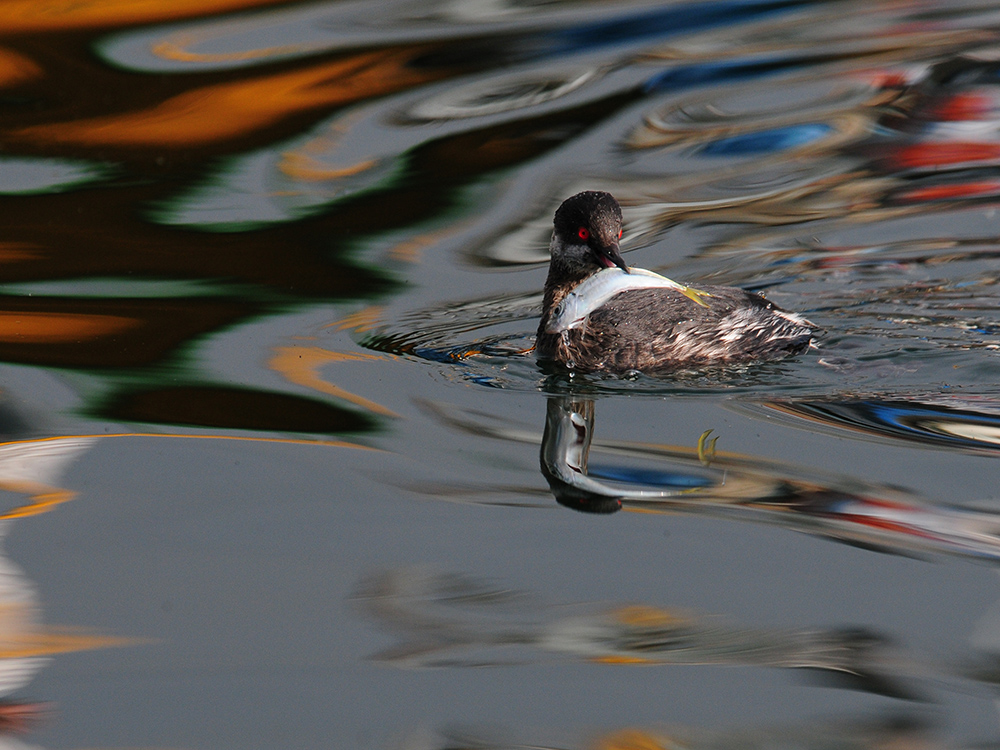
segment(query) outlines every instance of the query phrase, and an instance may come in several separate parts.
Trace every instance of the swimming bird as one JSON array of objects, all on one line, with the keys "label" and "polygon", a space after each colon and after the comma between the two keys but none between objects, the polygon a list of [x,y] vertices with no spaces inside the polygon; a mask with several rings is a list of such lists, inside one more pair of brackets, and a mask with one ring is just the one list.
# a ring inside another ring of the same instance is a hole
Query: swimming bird
[{"label": "swimming bird", "polygon": [[643,269],[629,269],[620,253],[619,242],[622,235],[622,212],[616,199],[607,192],[586,191],[566,199],[555,213],[550,250],[551,260],[544,289],[543,310],[536,337],[536,356],[576,371],[622,373],[631,371],[652,372],[691,367],[775,359],[803,352],[812,342],[816,327],[802,316],[785,311],[758,294],[733,287],[706,285],[694,289]]}]

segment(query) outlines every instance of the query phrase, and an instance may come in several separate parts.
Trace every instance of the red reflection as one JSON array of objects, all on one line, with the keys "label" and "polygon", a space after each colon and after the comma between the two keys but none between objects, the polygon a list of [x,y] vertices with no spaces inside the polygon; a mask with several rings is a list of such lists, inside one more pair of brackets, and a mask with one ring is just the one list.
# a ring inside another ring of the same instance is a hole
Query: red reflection
[{"label": "red reflection", "polygon": [[950,166],[966,163],[1000,160],[1000,143],[982,142],[926,142],[899,148],[895,153],[895,163],[899,168],[908,169]]}]

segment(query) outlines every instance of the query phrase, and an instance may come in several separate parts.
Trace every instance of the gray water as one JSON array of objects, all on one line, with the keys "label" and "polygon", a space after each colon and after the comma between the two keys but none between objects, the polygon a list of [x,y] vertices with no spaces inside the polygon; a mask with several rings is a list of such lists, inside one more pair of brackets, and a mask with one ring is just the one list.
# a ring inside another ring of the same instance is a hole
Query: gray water
[{"label": "gray water", "polygon": [[[994,464],[999,444],[1000,12],[992,2],[407,2],[205,3],[9,6],[0,13],[0,472],[7,510],[0,611],[0,740],[13,747],[369,748],[957,748],[998,745],[1000,509]],[[542,369],[531,354],[554,208],[579,189],[610,190],[624,205],[626,261],[692,284],[730,284],[757,291],[820,326],[819,348],[782,362],[618,379]]]}]

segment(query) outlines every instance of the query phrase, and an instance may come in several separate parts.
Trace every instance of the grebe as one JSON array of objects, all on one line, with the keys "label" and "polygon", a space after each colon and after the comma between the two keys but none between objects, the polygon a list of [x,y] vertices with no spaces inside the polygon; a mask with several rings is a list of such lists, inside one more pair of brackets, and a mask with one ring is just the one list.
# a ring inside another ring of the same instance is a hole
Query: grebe
[{"label": "grebe", "polygon": [[630,371],[652,372],[700,365],[727,364],[780,358],[802,352],[810,345],[816,327],[801,316],[784,311],[758,294],[732,287],[706,285],[693,289],[642,269],[629,269],[618,249],[623,226],[620,206],[613,196],[606,192],[586,191],[566,199],[555,213],[549,270],[544,289],[543,310],[537,333],[536,352],[540,359],[553,361],[569,369],[590,372],[624,373]]}]

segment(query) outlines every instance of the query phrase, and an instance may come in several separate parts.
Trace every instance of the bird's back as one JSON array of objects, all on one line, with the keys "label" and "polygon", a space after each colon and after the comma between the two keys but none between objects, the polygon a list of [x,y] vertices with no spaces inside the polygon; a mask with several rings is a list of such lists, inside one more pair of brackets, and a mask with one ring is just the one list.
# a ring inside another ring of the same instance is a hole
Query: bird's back
[{"label": "bird's back", "polygon": [[759,295],[733,287],[699,286],[699,290],[710,293],[703,307],[673,289],[643,289],[622,292],[591,313],[582,326],[557,333],[546,333],[540,326],[536,345],[539,356],[582,371],[654,371],[709,364],[723,364],[783,357],[806,350],[812,338],[814,327],[801,317],[784,311]]}]

